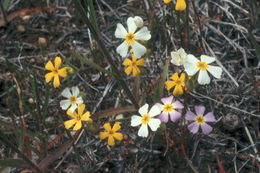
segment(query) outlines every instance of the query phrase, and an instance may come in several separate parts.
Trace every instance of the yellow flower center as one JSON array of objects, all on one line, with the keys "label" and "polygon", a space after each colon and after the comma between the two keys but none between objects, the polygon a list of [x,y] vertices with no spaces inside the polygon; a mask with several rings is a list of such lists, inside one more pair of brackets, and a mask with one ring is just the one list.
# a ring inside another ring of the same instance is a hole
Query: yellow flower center
[{"label": "yellow flower center", "polygon": [[108,131],[108,134],[111,136],[115,135],[114,134],[114,132],[115,131],[112,130]]},{"label": "yellow flower center", "polygon": [[76,115],[75,119],[78,121],[81,121],[81,116],[80,115]]},{"label": "yellow flower center", "polygon": [[145,125],[149,123],[150,121],[150,115],[148,114],[144,114],[141,121],[143,125]]},{"label": "yellow flower center", "polygon": [[163,107],[163,111],[167,113],[169,113],[173,111],[174,109],[174,105],[173,105],[169,103],[165,104]]},{"label": "yellow flower center", "polygon": [[181,85],[182,83],[183,82],[179,79],[176,79],[175,81],[176,85]]},{"label": "yellow flower center", "polygon": [[77,100],[78,99],[74,96],[71,96],[69,99],[69,100],[71,104],[75,104]]},{"label": "yellow flower center", "polygon": [[197,62],[197,68],[198,68],[203,71],[204,71],[209,68],[209,67],[206,62],[202,62],[201,61]]},{"label": "yellow flower center", "polygon": [[133,44],[135,41],[135,36],[132,32],[128,32],[130,33],[127,33],[125,37],[126,41],[126,42],[129,46]]},{"label": "yellow flower center", "polygon": [[180,65],[180,61],[184,59],[184,57],[180,57],[178,58],[177,59],[177,65]]},{"label": "yellow flower center", "polygon": [[54,74],[58,74],[58,69],[53,69],[53,71],[52,71]]},{"label": "yellow flower center", "polygon": [[203,116],[199,115],[197,117],[196,115],[195,122],[196,120],[197,124],[201,124],[200,125],[205,123],[205,118]]}]

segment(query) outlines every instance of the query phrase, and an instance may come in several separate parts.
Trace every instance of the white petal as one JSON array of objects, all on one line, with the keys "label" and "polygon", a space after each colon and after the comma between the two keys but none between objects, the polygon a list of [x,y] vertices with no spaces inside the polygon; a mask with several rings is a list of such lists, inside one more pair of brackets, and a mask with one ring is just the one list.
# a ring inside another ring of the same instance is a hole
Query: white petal
[{"label": "white petal", "polygon": [[141,17],[137,16],[135,16],[134,19],[134,21],[137,27],[140,28],[143,26],[143,19]]},{"label": "white petal", "polygon": [[119,45],[116,50],[118,54],[119,53],[122,57],[126,57],[128,50],[129,47],[127,43],[126,42],[125,40],[124,42]]},{"label": "white petal", "polygon": [[115,36],[116,38],[120,38],[125,39],[125,34],[126,36],[127,32],[123,25],[119,23],[118,25],[117,23],[117,27],[115,32]]},{"label": "white petal", "polygon": [[77,104],[75,104],[70,107],[70,111],[73,113],[77,107]]},{"label": "white petal", "polygon": [[61,100],[60,102],[60,106],[62,109],[63,110],[67,110],[67,109],[70,105],[70,101],[68,100]]},{"label": "white petal", "polygon": [[180,48],[177,52],[181,57],[186,58],[187,55],[183,48]]},{"label": "white petal", "polygon": [[178,66],[181,65],[179,59],[180,57],[178,56],[180,55],[175,52],[171,52],[171,56],[172,60],[171,58],[171,63]]},{"label": "white petal", "polygon": [[210,78],[207,72],[208,71],[204,71],[200,70],[198,78],[198,83],[202,85],[209,84],[210,82]]},{"label": "white petal", "polygon": [[134,19],[131,17],[130,17],[127,19],[128,33],[130,32],[134,33],[136,31],[137,27],[135,23],[134,24]]},{"label": "white petal", "polygon": [[131,118],[131,126],[135,127],[136,126],[140,125],[141,123],[141,119],[143,119],[139,116],[133,115]]},{"label": "white petal", "polygon": [[207,69],[215,78],[220,79],[221,78],[222,70],[220,67],[216,66],[209,66],[209,68]]},{"label": "white petal", "polygon": [[142,125],[139,130],[138,132],[138,136],[143,137],[147,137],[148,135],[148,128],[147,123],[146,125]]},{"label": "white petal", "polygon": [[160,108],[156,105],[155,105],[150,109],[149,113],[150,117],[153,117],[160,114],[161,112]]},{"label": "white petal", "polygon": [[201,55],[200,57],[201,61],[203,61],[207,63],[208,64],[209,64],[215,61],[215,59],[216,58],[205,55]]},{"label": "white petal", "polygon": [[161,123],[161,121],[159,119],[151,118],[149,123],[148,124],[150,127],[152,131],[156,131],[159,127]]},{"label": "white petal", "polygon": [[136,58],[139,58],[146,53],[146,48],[142,45],[136,41],[131,45],[131,46],[133,50],[133,53]]},{"label": "white petal", "polygon": [[69,88],[65,88],[62,92],[61,94],[63,97],[70,98],[71,97],[71,93]]},{"label": "white petal", "polygon": [[72,92],[72,95],[76,97],[78,96],[79,92],[79,88],[77,87],[73,87],[71,88]]},{"label": "white petal", "polygon": [[82,97],[77,97],[76,105],[77,104],[82,104],[83,102],[83,101]]},{"label": "white petal", "polygon": [[148,109],[149,105],[147,104],[143,105],[140,109],[139,107],[138,113],[139,111],[139,114],[143,116],[143,115],[148,113]]},{"label": "white petal", "polygon": [[188,54],[187,57],[187,63],[190,63],[196,65],[199,60],[193,55],[192,54]]},{"label": "white petal", "polygon": [[199,69],[197,68],[195,64],[187,63],[182,64],[184,65],[184,68],[186,72],[189,76],[194,76],[192,75],[196,74]]},{"label": "white petal", "polygon": [[151,37],[150,31],[146,28],[148,27],[143,27],[143,28],[139,30],[139,31],[135,33],[136,39],[137,40],[149,40]]}]

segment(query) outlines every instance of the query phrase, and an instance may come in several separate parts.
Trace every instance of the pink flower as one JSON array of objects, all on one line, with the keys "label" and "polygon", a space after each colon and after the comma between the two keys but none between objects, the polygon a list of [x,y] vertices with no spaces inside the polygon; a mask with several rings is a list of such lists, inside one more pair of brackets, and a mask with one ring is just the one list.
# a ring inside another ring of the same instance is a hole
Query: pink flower
[{"label": "pink flower", "polygon": [[168,117],[170,116],[171,121],[174,122],[180,118],[181,117],[181,113],[176,111],[176,109],[183,109],[184,107],[180,101],[175,101],[173,100],[173,96],[169,96],[171,97],[162,98],[161,100],[163,104],[159,103],[156,103],[156,105],[160,108],[162,112],[157,118],[158,118],[162,121],[161,122],[167,123],[168,121]]},{"label": "pink flower", "polygon": [[212,112],[207,113],[204,117],[203,115],[205,111],[205,107],[203,106],[195,106],[195,109],[196,115],[192,112],[191,111],[187,111],[186,116],[185,114],[185,119],[189,121],[196,121],[192,123],[188,126],[188,128],[191,133],[197,133],[199,129],[199,126],[201,126],[203,134],[208,134],[212,131],[212,127],[205,122],[216,122],[216,120]]}]

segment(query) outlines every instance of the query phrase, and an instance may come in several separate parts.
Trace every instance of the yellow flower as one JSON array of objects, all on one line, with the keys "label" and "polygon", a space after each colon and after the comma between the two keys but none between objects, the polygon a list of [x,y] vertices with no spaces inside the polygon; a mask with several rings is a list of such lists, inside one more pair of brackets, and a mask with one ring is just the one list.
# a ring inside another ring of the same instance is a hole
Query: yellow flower
[{"label": "yellow flower", "polygon": [[173,1],[171,0],[164,0],[164,3],[167,4]]},{"label": "yellow flower", "polygon": [[173,94],[174,96],[178,95],[182,95],[183,93],[183,88],[185,88],[184,79],[185,81],[185,73],[182,73],[180,77],[179,78],[178,73],[175,73],[169,78],[173,81],[166,81],[165,84],[167,88],[167,90],[169,90],[173,87],[175,86],[174,91],[173,89]]},{"label": "yellow flower", "polygon": [[45,69],[50,71],[52,72],[50,72],[45,75],[45,79],[48,84],[52,79],[54,76],[54,80],[53,83],[55,88],[59,87],[60,83],[59,76],[64,77],[68,76],[67,75],[67,71],[66,67],[59,69],[60,66],[62,61],[60,57],[56,57],[55,60],[55,65],[54,67],[51,61],[48,61],[46,65],[45,64]]},{"label": "yellow flower", "polygon": [[75,118],[70,120],[69,120],[65,122],[64,123],[66,129],[68,129],[74,125],[75,124],[74,128],[73,129],[74,131],[79,130],[82,126],[82,121],[92,121],[92,119],[90,117],[90,113],[88,110],[87,112],[83,114],[83,112],[85,108],[85,104],[80,104],[79,106],[78,104],[77,110],[78,108],[78,113],[75,111],[72,113],[69,108],[67,111],[67,114],[73,118]]},{"label": "yellow flower", "polygon": [[140,70],[138,67],[139,66],[144,66],[145,64],[145,62],[143,58],[142,58],[138,60],[137,59],[132,53],[132,62],[131,60],[127,58],[124,62],[123,65],[125,66],[129,66],[125,69],[125,73],[128,75],[132,72],[133,72],[133,76],[135,76],[139,74],[140,74],[141,71]]},{"label": "yellow flower", "polygon": [[116,145],[115,144],[114,138],[120,141],[124,138],[123,137],[122,133],[115,132],[117,131],[122,127],[117,123],[116,122],[111,130],[111,126],[110,123],[105,123],[103,127],[104,127],[107,132],[100,132],[100,137],[102,140],[108,137],[108,145],[112,146]]},{"label": "yellow flower", "polygon": [[186,5],[185,0],[177,0],[175,8],[176,11],[182,11],[186,9]]}]

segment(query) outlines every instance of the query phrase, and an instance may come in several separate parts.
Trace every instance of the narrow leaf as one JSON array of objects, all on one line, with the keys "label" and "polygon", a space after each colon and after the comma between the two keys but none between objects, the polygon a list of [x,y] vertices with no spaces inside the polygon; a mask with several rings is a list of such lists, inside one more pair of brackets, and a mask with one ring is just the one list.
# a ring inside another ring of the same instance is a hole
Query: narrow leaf
[{"label": "narrow leaf", "polygon": [[3,167],[7,167],[20,168],[24,168],[28,167],[26,168],[30,167],[26,162],[21,159],[3,159],[5,160],[0,160],[0,165]]}]

